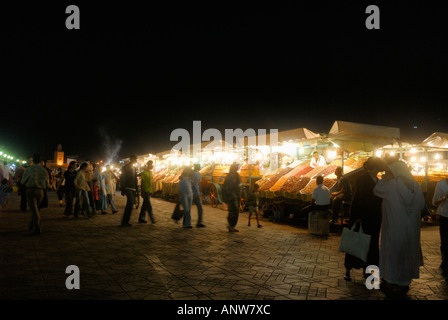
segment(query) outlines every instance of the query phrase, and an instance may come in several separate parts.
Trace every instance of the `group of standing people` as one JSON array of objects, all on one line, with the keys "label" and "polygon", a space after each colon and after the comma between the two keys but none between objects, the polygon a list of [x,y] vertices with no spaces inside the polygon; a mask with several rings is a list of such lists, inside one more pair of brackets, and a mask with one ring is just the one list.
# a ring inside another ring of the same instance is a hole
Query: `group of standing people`
[{"label": "group of standing people", "polygon": [[[354,268],[358,269],[373,265],[378,266],[382,280],[381,289],[387,296],[398,297],[405,295],[413,278],[419,278],[419,268],[423,263],[420,242],[420,234],[421,212],[426,206],[425,200],[421,187],[413,178],[408,166],[402,161],[392,158],[383,160],[376,157],[371,157],[363,164],[366,172],[358,178],[355,184],[350,211],[349,228],[356,224],[356,228],[362,226],[363,232],[371,236],[370,246],[366,262],[347,254],[345,260],[346,273],[345,278],[350,280],[350,270]],[[380,179],[376,178],[379,172],[385,172]]]},{"label": "group of standing people", "polygon": [[77,219],[80,213],[87,217],[92,217],[98,210],[103,214],[107,213],[108,204],[110,203],[111,211],[114,215],[117,211],[114,201],[114,198],[118,177],[114,174],[109,165],[106,166],[104,171],[102,166],[98,167],[86,160],[78,167],[77,161],[71,161],[67,169],[64,173],[64,189],[66,206],[64,213],[67,217],[72,215]]},{"label": "group of standing people", "polygon": [[[371,236],[369,251],[366,262],[349,254],[345,255],[346,280],[351,280],[351,269],[361,269],[366,270],[369,265],[378,266],[382,280],[381,289],[389,296],[401,296],[406,293],[412,280],[419,277],[419,267],[423,264],[420,243],[420,225],[422,211],[427,207],[422,190],[418,183],[413,178],[411,172],[406,163],[395,158],[386,158],[370,157],[364,164],[365,172],[355,181],[353,192],[347,179],[343,177],[342,167],[338,167],[335,172],[338,179],[333,192],[323,185],[323,177],[317,176],[316,181],[317,186],[312,195],[312,204],[304,209],[301,213],[305,213],[315,210],[331,210],[333,215],[333,222],[339,215],[339,211],[343,202],[350,204],[349,211],[349,228],[355,227],[356,232],[362,227],[363,232]],[[437,184],[440,192],[436,191],[433,202],[439,207],[437,212],[441,215],[442,261],[442,268],[445,277],[448,277],[448,227],[443,224],[444,214],[448,221],[448,205],[442,206],[448,198],[448,183],[445,179]],[[378,176],[379,172],[384,172],[379,180]]]}]

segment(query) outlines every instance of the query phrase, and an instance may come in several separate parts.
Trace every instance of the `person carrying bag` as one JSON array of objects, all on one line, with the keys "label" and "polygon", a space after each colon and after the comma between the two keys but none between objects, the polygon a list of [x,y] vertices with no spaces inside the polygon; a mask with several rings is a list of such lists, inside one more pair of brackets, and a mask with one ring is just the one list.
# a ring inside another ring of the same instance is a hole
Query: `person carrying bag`
[{"label": "person carrying bag", "polygon": [[176,206],[175,207],[172,215],[171,218],[177,222],[183,217],[183,210],[181,210],[180,206],[180,202],[177,202]]},{"label": "person carrying bag", "polygon": [[344,252],[362,260],[362,261],[366,262],[369,251],[370,243],[371,239],[371,235],[365,234],[362,229],[362,225],[360,222],[358,231],[355,230],[358,223],[354,223],[351,229],[347,228],[344,228],[342,234],[340,244],[338,251],[340,252]]}]

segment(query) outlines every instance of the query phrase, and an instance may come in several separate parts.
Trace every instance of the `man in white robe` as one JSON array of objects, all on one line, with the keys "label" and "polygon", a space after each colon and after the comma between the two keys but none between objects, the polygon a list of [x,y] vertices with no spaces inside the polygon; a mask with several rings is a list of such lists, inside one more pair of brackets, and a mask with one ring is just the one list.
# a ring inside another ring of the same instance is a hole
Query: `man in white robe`
[{"label": "man in white robe", "polygon": [[419,185],[412,177],[412,175],[404,162],[400,161],[396,161],[388,165],[388,169],[385,177],[378,182],[374,189],[374,194],[383,199],[382,208],[382,226],[380,246],[380,255],[379,264],[380,276],[389,284],[400,286],[407,291],[412,279],[419,278],[419,268],[422,264],[422,259],[420,243],[420,231],[421,211],[425,206],[425,201],[422,190]]}]

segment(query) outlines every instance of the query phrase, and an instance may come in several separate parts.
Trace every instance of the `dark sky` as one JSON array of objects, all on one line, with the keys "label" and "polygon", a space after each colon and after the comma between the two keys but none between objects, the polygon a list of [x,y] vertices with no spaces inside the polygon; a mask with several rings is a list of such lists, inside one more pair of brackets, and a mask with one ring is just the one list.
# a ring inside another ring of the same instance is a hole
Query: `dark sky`
[{"label": "dark sky", "polygon": [[423,139],[435,131],[448,132],[447,74],[447,22],[443,8],[415,1],[376,2],[380,9],[380,30],[368,30],[365,26],[367,2],[350,4],[346,1],[317,2],[312,5],[254,5],[247,7],[220,2],[212,4],[180,5],[171,2],[163,6],[141,6],[140,2],[116,4],[106,3],[96,6],[80,3],[81,30],[66,30],[65,25],[65,7],[70,4],[19,6],[2,10],[1,25],[1,75],[2,79],[0,145],[21,156],[38,152],[51,159],[56,146],[61,143],[66,154],[97,160],[106,158],[106,144],[113,146],[121,140],[120,157],[169,150],[173,144],[168,138],[175,128],[184,128],[191,132],[193,120],[202,120],[202,128],[233,129],[276,129],[283,130],[305,127],[315,132],[327,133],[335,120],[340,120],[399,127],[403,139]]}]

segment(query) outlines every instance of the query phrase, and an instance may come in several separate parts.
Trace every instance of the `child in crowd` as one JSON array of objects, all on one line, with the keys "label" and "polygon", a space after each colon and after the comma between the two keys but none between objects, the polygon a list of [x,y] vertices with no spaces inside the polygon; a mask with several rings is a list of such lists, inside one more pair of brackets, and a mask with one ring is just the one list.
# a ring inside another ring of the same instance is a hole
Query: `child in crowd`
[{"label": "child in crowd", "polygon": [[248,226],[252,225],[251,224],[250,222],[252,213],[255,213],[257,221],[257,224],[258,228],[262,227],[259,222],[259,213],[258,215],[259,207],[259,194],[258,190],[259,186],[258,184],[255,184],[252,191],[253,192],[249,191],[247,200],[247,204],[249,208],[249,217]]},{"label": "child in crowd", "polygon": [[2,206],[2,210],[6,210],[7,205],[8,201],[8,192],[9,194],[12,190],[13,189],[9,186],[8,181],[5,177],[1,182],[0,191],[0,203]]},{"label": "child in crowd", "polygon": [[95,206],[96,210],[99,210],[100,205],[99,204],[99,185],[98,180],[94,180],[93,189],[93,197],[95,202]]}]

